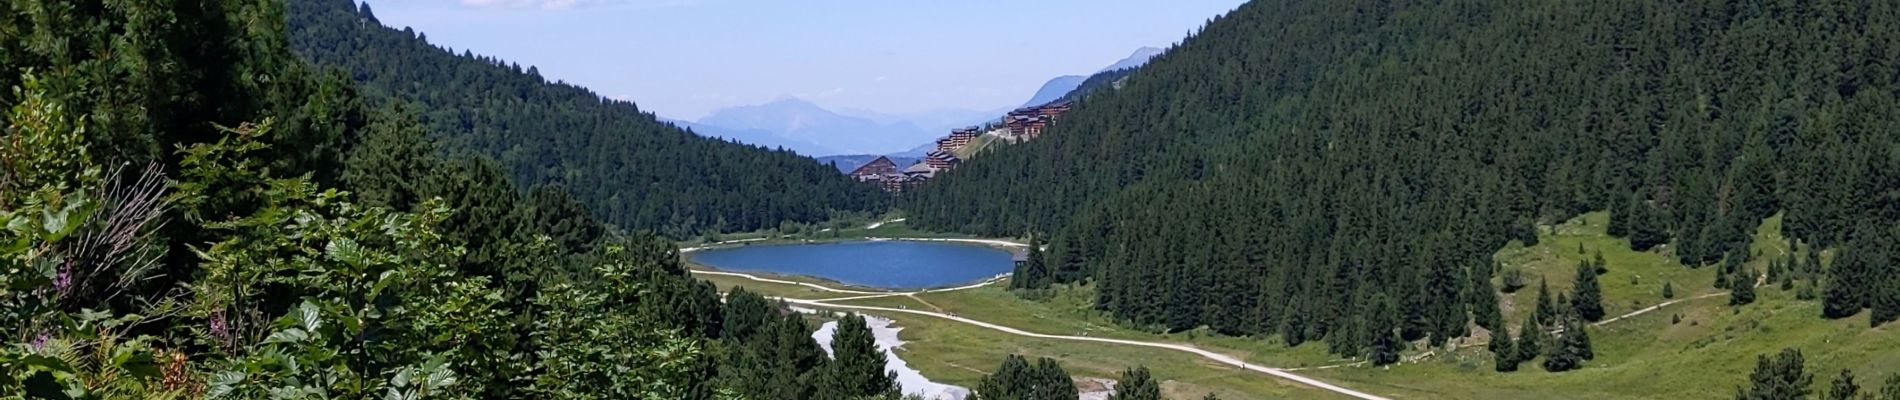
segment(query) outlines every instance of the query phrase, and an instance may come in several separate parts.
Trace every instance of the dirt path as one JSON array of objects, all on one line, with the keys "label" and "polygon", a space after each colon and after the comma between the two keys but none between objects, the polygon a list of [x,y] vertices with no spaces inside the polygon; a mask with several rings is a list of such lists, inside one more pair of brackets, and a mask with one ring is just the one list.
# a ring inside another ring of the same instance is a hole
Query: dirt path
[{"label": "dirt path", "polygon": [[1104,343],[1165,349],[1191,353],[1207,359],[1311,386],[1317,388],[1360,399],[1371,400],[1387,400],[1382,397],[1349,389],[1283,370],[1252,364],[1227,355],[1216,353],[1187,345],[1106,338],[1040,334],[1009,327],[936,312],[880,307],[832,304],[823,301],[781,298],[788,303],[825,308],[875,311],[903,313],[935,317],[985,328],[1015,335],[1035,338],[1059,340]]},{"label": "dirt path", "polygon": [[[1648,307],[1590,324],[1590,326],[1601,327],[1619,321],[1662,309],[1669,306],[1684,302],[1731,295],[1731,291],[1701,294],[1697,296],[1667,301]],[[1356,362],[1328,365],[1287,369],[1291,371],[1312,370],[1320,370],[1362,365],[1367,364],[1366,360]],[[1436,355],[1438,349],[1434,349],[1423,354],[1405,359],[1406,362],[1417,362]],[[1488,341],[1456,345],[1452,350],[1482,346],[1488,346],[1490,341]],[[1766,285],[1767,275],[1759,276],[1754,286],[1758,288]],[[1556,330],[1552,332],[1560,334],[1561,330]]]},{"label": "dirt path", "polygon": [[888,223],[893,223],[906,221],[906,218],[899,218],[885,221],[881,221],[870,224],[866,228],[867,230],[872,229],[876,229]]}]

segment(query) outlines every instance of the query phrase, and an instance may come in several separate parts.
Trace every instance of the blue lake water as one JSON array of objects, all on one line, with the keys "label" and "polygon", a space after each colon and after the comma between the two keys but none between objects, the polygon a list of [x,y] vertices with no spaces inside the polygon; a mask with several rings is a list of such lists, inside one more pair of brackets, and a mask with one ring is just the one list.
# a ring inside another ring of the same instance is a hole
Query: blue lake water
[{"label": "blue lake water", "polygon": [[908,241],[861,241],[853,242],[788,245],[761,245],[705,250],[691,253],[691,261],[722,270],[817,277],[851,285],[891,289],[915,289],[954,285],[979,281],[1011,271],[1013,267],[1012,254],[999,249],[975,245]]}]

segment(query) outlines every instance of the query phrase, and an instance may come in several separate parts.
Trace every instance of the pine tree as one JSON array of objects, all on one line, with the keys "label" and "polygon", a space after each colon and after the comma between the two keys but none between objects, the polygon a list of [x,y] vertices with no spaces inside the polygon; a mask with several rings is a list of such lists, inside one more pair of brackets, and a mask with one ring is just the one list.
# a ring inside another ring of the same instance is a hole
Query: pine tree
[{"label": "pine tree", "polygon": [[1572,370],[1582,367],[1584,361],[1594,358],[1593,350],[1585,326],[1580,319],[1573,315],[1565,315],[1560,317],[1562,321],[1563,332],[1558,334],[1556,343],[1545,346],[1543,368],[1551,372],[1560,372]]},{"label": "pine tree", "polygon": [[1109,400],[1161,400],[1161,387],[1152,377],[1148,369],[1144,366],[1124,371],[1117,383],[1115,393],[1109,397]]},{"label": "pine tree", "polygon": [[1557,310],[1554,307],[1546,281],[1540,279],[1540,284],[1538,292],[1537,301],[1533,314],[1539,326],[1551,324],[1554,320],[1555,315]]},{"label": "pine tree", "polygon": [[1860,290],[1863,284],[1859,279],[1862,260],[1858,248],[1850,248],[1842,249],[1828,272],[1821,298],[1824,317],[1834,319],[1849,317],[1861,312],[1863,296]]},{"label": "pine tree", "polygon": [[1738,389],[1737,400],[1764,400],[1805,399],[1811,393],[1812,376],[1804,372],[1805,362],[1801,353],[1797,350],[1790,348],[1783,350],[1772,358],[1766,355],[1758,356],[1757,366],[1750,376],[1750,386]]},{"label": "pine tree", "polygon": [[1008,356],[996,372],[986,376],[980,381],[973,394],[975,399],[1029,399],[1072,400],[1077,398],[1078,393],[1070,377],[1054,359],[1040,358],[1033,365],[1021,356],[1012,354]]},{"label": "pine tree", "polygon": [[1609,271],[1607,267],[1607,262],[1601,251],[1599,250],[1595,252],[1592,263],[1592,266],[1597,274],[1600,275],[1607,273]]},{"label": "pine tree", "polygon": [[1464,277],[1466,270],[1448,262],[1436,262],[1427,272],[1424,284],[1427,301],[1425,309],[1429,323],[1430,335],[1429,344],[1434,347],[1441,346],[1452,338],[1465,336],[1470,322],[1470,316],[1467,303],[1470,278]]},{"label": "pine tree", "polygon": [[900,392],[895,373],[885,373],[886,356],[877,346],[873,335],[864,317],[851,313],[838,321],[832,341],[832,361],[827,363],[816,388],[817,398],[840,399],[870,397],[895,396]]},{"label": "pine tree", "polygon": [[1628,207],[1630,214],[1634,216],[1629,222],[1629,238],[1632,250],[1639,251],[1648,251],[1669,241],[1666,229],[1659,221],[1663,218],[1655,209],[1638,198],[1633,196],[1631,203]]},{"label": "pine tree", "polygon": [[1673,288],[1672,283],[1666,281],[1662,289],[1662,297],[1665,299],[1674,299],[1674,292]]},{"label": "pine tree", "polygon": [[1602,297],[1597,268],[1589,264],[1578,265],[1575,287],[1575,296],[1571,298],[1571,306],[1576,314],[1584,320],[1592,322],[1600,320],[1606,313],[1602,303]]},{"label": "pine tree", "polygon": [[1755,301],[1756,296],[1754,286],[1752,282],[1753,271],[1748,270],[1738,271],[1738,274],[1733,280],[1730,299],[1730,306],[1737,306],[1749,304]]},{"label": "pine tree", "polygon": [[1846,369],[1842,369],[1840,373],[1830,385],[1829,390],[1824,394],[1823,399],[1828,400],[1857,400],[1857,396],[1860,390],[1859,385],[1854,382],[1854,378],[1851,370]]},{"label": "pine tree", "polygon": [[1403,342],[1392,329],[1386,328],[1384,329],[1376,329],[1372,345],[1369,350],[1368,359],[1373,365],[1378,366],[1388,365],[1398,362],[1400,358],[1400,347]]},{"label": "pine tree", "polygon": [[1021,399],[1027,397],[1031,385],[1029,375],[1031,367],[1027,360],[1020,355],[1010,354],[994,372],[983,377],[975,388],[972,394],[974,400],[1009,399]]},{"label": "pine tree", "polygon": [[1545,340],[1548,334],[1543,327],[1538,324],[1535,317],[1527,317],[1520,328],[1515,346],[1517,356],[1513,358],[1516,362],[1527,362],[1535,359],[1544,352]]},{"label": "pine tree", "polygon": [[1056,400],[1078,400],[1079,393],[1068,373],[1062,369],[1058,362],[1049,358],[1041,358],[1036,362],[1035,369],[1032,374],[1033,379],[1032,390],[1029,391],[1030,395],[1024,399]]},{"label": "pine tree", "polygon": [[1491,331],[1497,331],[1503,327],[1502,317],[1496,290],[1491,284],[1489,271],[1484,267],[1476,267],[1468,275],[1468,285],[1466,289],[1466,307],[1471,311],[1473,320],[1477,325]]},{"label": "pine tree", "polygon": [[1491,339],[1487,349],[1493,353],[1495,370],[1499,372],[1512,372],[1517,370],[1519,365],[1518,354],[1516,348],[1516,341],[1506,329],[1498,329],[1493,331]]},{"label": "pine tree", "polygon": [[1875,327],[1900,319],[1900,264],[1890,264],[1879,273],[1886,278],[1879,280],[1885,284],[1875,284],[1871,286],[1870,303],[1870,325]]},{"label": "pine tree", "polygon": [[1047,288],[1051,282],[1050,272],[1046,266],[1044,256],[1039,245],[1031,245],[1023,263],[1017,267],[1011,278],[1011,287],[1022,289],[1040,289]]}]

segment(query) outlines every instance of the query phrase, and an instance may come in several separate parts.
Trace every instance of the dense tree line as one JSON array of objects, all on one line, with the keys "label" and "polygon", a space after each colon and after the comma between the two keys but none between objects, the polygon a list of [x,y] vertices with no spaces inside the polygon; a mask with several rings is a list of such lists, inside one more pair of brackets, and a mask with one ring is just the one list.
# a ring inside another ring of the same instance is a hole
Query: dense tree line
[{"label": "dense tree line", "polygon": [[[1609,230],[1642,251],[1664,244],[1687,266],[1717,265],[1726,280],[1752,282],[1756,271],[1726,271],[1747,257],[1750,234],[1763,218],[1782,212],[1785,235],[1814,248],[1844,248],[1838,267],[1815,266],[1831,318],[1876,309],[1900,291],[1887,240],[1871,239],[1900,223],[1900,131],[1895,112],[1900,6],[1884,1],[1749,2],[1716,0],[1522,3],[1492,0],[1427,1],[1253,1],[1221,17],[1129,77],[1122,89],[1085,97],[1040,140],[997,149],[906,195],[900,204],[918,227],[993,235],[1049,234],[1048,283],[1094,282],[1098,307],[1131,323],[1175,331],[1202,327],[1237,335],[1275,335],[1290,345],[1321,339],[1341,355],[1370,355],[1393,330],[1404,340],[1428,338],[1435,344],[1464,334],[1475,306],[1484,315],[1494,273],[1512,290],[1526,283],[1492,267],[1491,254],[1508,241],[1536,242],[1536,227],[1592,210],[1611,211]],[[1537,321],[1551,331],[1601,316],[1601,296],[1577,292],[1547,309],[1582,307],[1581,315]]]},{"label": "dense tree line", "polygon": [[[647,233],[619,233],[557,184],[519,185],[504,165],[482,155],[437,149],[422,118],[433,111],[394,101],[365,101],[347,76],[307,66],[288,50],[282,3],[274,1],[88,3],[10,2],[0,20],[0,103],[7,106],[0,124],[0,245],[0,325],[9,333],[0,349],[0,394],[31,398],[730,398],[760,390],[738,381],[826,364],[818,384],[784,387],[794,399],[812,393],[868,393],[891,398],[894,390],[863,321],[843,324],[837,349],[852,362],[824,362],[800,319],[776,317],[776,305],[723,305],[711,284],[691,278],[670,241]],[[760,150],[732,150],[731,160],[781,157]],[[728,308],[742,320],[727,322]]]},{"label": "dense tree line", "polygon": [[429,43],[421,33],[384,27],[368,7],[349,0],[315,0],[289,2],[290,43],[297,52],[317,65],[339,67],[349,79],[362,83],[370,103],[410,102],[418,105],[417,112],[431,134],[441,139],[447,152],[486,155],[523,190],[550,184],[566,191],[604,221],[627,230],[651,230],[678,238],[703,232],[747,231],[776,226],[783,221],[814,222],[831,218],[831,210],[868,211],[882,208],[887,196],[868,186],[857,184],[826,166],[787,151],[760,148],[700,137],[659,120],[627,101],[607,99],[581,87],[547,80],[533,68],[463,51],[460,55]]}]

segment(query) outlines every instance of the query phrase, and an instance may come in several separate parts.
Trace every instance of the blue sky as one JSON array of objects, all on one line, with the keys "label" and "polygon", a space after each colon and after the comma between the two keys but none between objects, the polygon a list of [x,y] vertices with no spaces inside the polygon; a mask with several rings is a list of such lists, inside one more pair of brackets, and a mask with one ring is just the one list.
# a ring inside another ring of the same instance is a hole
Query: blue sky
[{"label": "blue sky", "polygon": [[1237,7],[1242,0],[1021,0],[1017,1],[723,0],[368,0],[379,19],[390,26],[416,28],[433,43],[536,66],[544,76],[588,87],[605,96],[635,101],[644,109],[672,118],[695,119],[718,108],[799,97],[832,109],[859,109],[896,113],[952,108],[983,110],[1018,105],[1049,78],[1069,74],[1087,74],[1120,59],[1142,46],[1167,47],[1201,26],[1208,19]]}]

